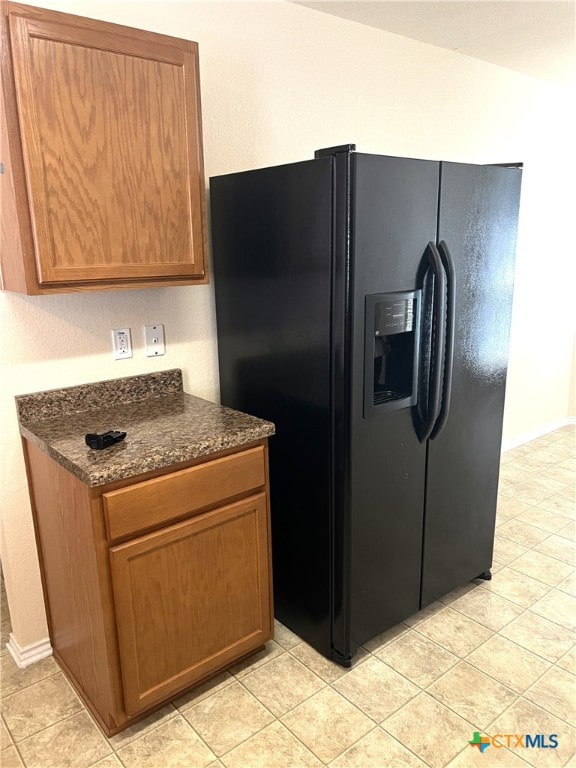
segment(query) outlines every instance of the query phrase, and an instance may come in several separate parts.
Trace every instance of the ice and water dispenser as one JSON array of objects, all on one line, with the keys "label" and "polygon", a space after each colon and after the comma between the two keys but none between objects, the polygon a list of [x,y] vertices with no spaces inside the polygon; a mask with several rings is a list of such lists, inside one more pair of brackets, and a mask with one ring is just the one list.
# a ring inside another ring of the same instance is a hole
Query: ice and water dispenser
[{"label": "ice and water dispenser", "polygon": [[415,405],[417,401],[418,383],[418,363],[419,357],[421,290],[414,291],[367,295],[366,303],[364,394],[364,416],[369,417],[381,412],[391,411]]}]

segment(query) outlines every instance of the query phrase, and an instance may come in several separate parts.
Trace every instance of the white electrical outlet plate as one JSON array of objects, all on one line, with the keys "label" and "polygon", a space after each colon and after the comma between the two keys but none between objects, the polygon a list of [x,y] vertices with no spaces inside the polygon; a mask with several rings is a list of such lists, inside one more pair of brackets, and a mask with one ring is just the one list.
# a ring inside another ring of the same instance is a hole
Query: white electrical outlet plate
[{"label": "white electrical outlet plate", "polygon": [[159,356],[165,354],[165,343],[164,326],[161,324],[156,324],[154,325],[147,325],[144,327],[145,333],[145,338],[146,356]]},{"label": "white electrical outlet plate", "polygon": [[115,329],[111,331],[112,334],[113,350],[114,359],[118,360],[119,359],[132,358],[133,354],[132,350],[131,335],[130,328],[124,328],[122,329]]}]

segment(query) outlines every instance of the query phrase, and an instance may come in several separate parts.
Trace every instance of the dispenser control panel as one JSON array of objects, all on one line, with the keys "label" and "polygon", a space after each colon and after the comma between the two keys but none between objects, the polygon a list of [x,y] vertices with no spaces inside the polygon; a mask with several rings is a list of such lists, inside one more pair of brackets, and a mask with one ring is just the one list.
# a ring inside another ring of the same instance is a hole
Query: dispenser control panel
[{"label": "dispenser control panel", "polygon": [[375,318],[375,327],[374,331],[376,336],[387,335],[412,331],[414,326],[415,302],[414,297],[409,299],[393,300],[385,300],[380,302],[376,305]]}]

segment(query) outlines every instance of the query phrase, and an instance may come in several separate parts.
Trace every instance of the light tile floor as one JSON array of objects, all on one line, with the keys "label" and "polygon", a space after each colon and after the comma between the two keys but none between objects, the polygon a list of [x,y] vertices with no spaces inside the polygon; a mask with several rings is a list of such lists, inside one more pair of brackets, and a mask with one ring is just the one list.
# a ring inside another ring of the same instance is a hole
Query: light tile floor
[{"label": "light tile floor", "polygon": [[[566,427],[503,455],[493,581],[469,583],[366,645],[349,672],[324,659],[287,629],[278,624],[275,639],[265,650],[112,739],[104,738],[52,658],[18,671],[4,646],[9,625],[5,610],[2,627],[2,682],[1,763],[3,767],[58,768],[118,767],[133,768],[304,768],[327,765],[337,768],[431,768],[576,766],[575,696],[576,692],[575,459],[574,427]],[[483,754],[467,745],[476,730],[491,734],[558,734],[559,748],[553,749],[490,748]]]}]

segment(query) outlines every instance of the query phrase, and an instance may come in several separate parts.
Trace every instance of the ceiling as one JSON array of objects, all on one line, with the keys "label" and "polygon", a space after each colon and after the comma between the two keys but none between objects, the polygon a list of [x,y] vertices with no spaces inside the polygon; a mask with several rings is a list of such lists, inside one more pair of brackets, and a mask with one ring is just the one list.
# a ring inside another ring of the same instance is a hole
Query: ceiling
[{"label": "ceiling", "polygon": [[322,12],[381,29],[416,40],[505,67],[531,76],[562,83],[576,84],[576,1],[534,0],[291,0],[296,3]]}]

